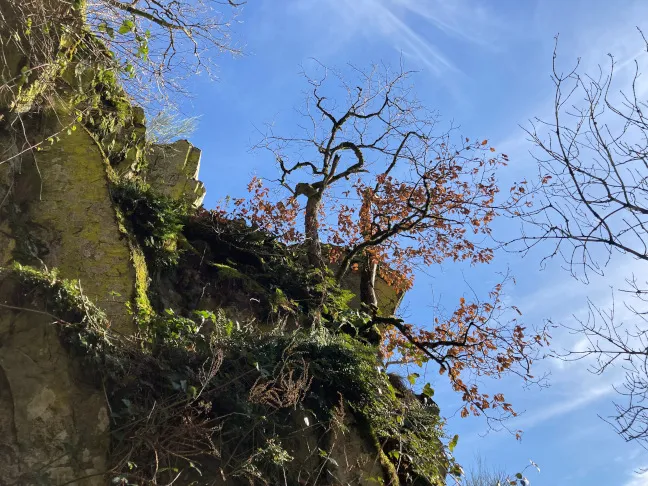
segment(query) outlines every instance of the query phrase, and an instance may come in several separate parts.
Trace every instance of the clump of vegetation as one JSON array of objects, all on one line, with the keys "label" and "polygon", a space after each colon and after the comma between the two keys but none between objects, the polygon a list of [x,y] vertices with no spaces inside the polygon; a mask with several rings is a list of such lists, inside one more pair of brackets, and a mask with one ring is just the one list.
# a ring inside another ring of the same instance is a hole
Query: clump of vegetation
[{"label": "clump of vegetation", "polygon": [[328,318],[337,313],[348,310],[348,303],[354,295],[337,284],[329,270],[310,269],[305,263],[305,249],[301,246],[290,246],[281,241],[274,235],[256,226],[247,224],[244,220],[228,219],[216,212],[201,210],[187,218],[183,233],[190,250],[185,252],[180,267],[200,269],[203,278],[202,285],[217,282],[227,282],[234,285],[237,292],[249,293],[251,297],[261,301],[264,308],[263,317],[278,313],[307,316],[322,305]]},{"label": "clump of vegetation", "polygon": [[[155,456],[163,457],[169,470],[178,471],[206,467],[215,462],[228,477],[237,477],[262,484],[297,483],[299,477],[315,478],[317,468],[327,468],[335,476],[337,469],[325,461],[336,445],[331,430],[344,427],[343,414],[349,411],[355,415],[376,445],[376,452],[391,468],[402,484],[440,484],[446,467],[439,417],[417,404],[406,404],[398,399],[386,376],[376,369],[376,350],[347,337],[323,331],[317,334],[301,331],[262,335],[250,328],[241,328],[219,315],[199,313],[202,322],[170,315],[161,318],[153,324],[155,345],[150,354],[142,353],[138,366],[129,366],[128,382],[119,374],[110,389],[121,433],[116,439],[115,453],[120,471],[130,463],[139,465],[139,474],[152,480],[158,472],[149,467]],[[305,453],[298,444],[313,435],[318,438],[318,450]],[[297,430],[307,438],[295,440]],[[182,455],[176,450],[182,444]]]},{"label": "clump of vegetation", "polygon": [[[20,138],[30,131],[26,128],[36,124],[53,111],[57,112],[56,123],[38,132],[40,136],[22,140],[28,150],[41,151],[82,127],[86,127],[105,152],[112,165],[123,164],[122,169],[139,171],[144,168],[146,161],[144,155],[146,144],[143,122],[143,110],[132,106],[132,100],[120,83],[124,68],[97,35],[81,21],[83,5],[74,7],[66,3],[60,5],[61,11],[46,14],[27,5],[12,5],[15,9],[13,21],[3,27],[12,33],[4,32],[5,37],[9,38],[13,48],[24,56],[25,65],[21,68],[20,75],[9,79],[0,79],[0,110],[3,110],[2,128]],[[13,127],[18,123],[25,128],[25,134]]]},{"label": "clump of vegetation", "polygon": [[203,297],[214,294],[222,304],[245,296],[260,304],[259,317],[265,321],[271,316],[307,316],[317,308],[323,308],[326,319],[331,323],[341,314],[349,311],[348,303],[353,297],[352,293],[338,285],[329,270],[322,271],[305,267],[304,248],[299,246],[288,246],[269,233],[240,220],[227,219],[215,212],[202,209],[194,210],[183,203],[160,194],[138,179],[123,179],[113,184],[111,194],[128,234],[132,235],[144,252],[149,268],[162,277],[163,283],[157,278],[149,291],[160,312],[168,306],[162,296],[166,287],[183,288],[184,301],[175,306],[176,310],[197,308],[198,302],[191,301],[194,289]]},{"label": "clump of vegetation", "polygon": [[121,361],[118,357],[119,351],[118,341],[109,331],[109,322],[103,311],[95,306],[83,293],[79,283],[59,278],[56,270],[41,271],[29,266],[15,264],[10,268],[0,268],[0,278],[13,277],[21,284],[21,299],[26,302],[19,301],[15,303],[29,309],[36,301],[44,308],[38,312],[43,312],[52,317],[54,323],[58,328],[62,343],[74,354],[81,356],[88,366],[84,368],[86,371],[108,369],[118,366]]},{"label": "clump of vegetation", "polygon": [[129,224],[131,231],[142,248],[148,261],[152,267],[156,268],[177,264],[179,257],[178,239],[183,228],[188,209],[185,203],[161,195],[150,189],[146,184],[132,180],[127,180],[114,185],[111,191],[113,199],[125,219]]},{"label": "clump of vegetation", "polygon": [[[241,480],[241,484],[298,484],[299,477],[314,485],[319,474],[342,474],[341,466],[332,457],[346,427],[345,414],[352,413],[376,447],[375,453],[399,484],[442,484],[448,464],[441,441],[442,424],[437,414],[415,401],[401,399],[385,374],[376,365],[376,348],[345,335],[321,329],[317,332],[298,330],[260,334],[258,329],[233,322],[220,312],[199,311],[189,319],[168,311],[152,318],[148,327],[132,338],[116,337],[110,332],[106,316],[85,297],[77,284],[58,278],[55,272],[43,272],[17,265],[12,271],[30,295],[38,295],[57,324],[64,344],[89,365],[85,368],[104,385],[110,407],[112,430],[112,480],[121,484],[156,484],[179,477],[190,481],[207,472]],[[302,441],[314,438],[317,448],[306,453]]]}]

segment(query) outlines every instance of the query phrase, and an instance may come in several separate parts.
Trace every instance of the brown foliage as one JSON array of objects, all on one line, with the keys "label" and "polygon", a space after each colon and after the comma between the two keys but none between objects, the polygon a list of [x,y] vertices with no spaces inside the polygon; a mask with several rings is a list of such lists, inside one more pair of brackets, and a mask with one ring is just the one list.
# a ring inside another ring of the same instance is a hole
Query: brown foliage
[{"label": "brown foliage", "polygon": [[[465,261],[475,264],[490,263],[495,255],[490,225],[498,215],[516,213],[526,184],[514,184],[508,196],[498,199],[497,169],[507,164],[508,156],[497,153],[487,140],[456,137],[454,128],[438,133],[436,116],[419,104],[406,84],[409,73],[401,71],[394,74],[374,68],[368,72],[357,71],[360,87],[335,74],[347,99],[342,109],[323,94],[327,72],[321,79],[307,78],[313,89],[303,114],[309,127],[303,137],[281,137],[270,131],[260,146],[273,152],[280,170],[278,186],[286,190],[286,196],[273,196],[257,177],[250,184],[251,198],[234,200],[228,211],[280,236],[288,243],[304,243],[313,268],[333,261],[338,264],[337,278],[340,282],[349,270],[363,272],[363,276],[377,274],[402,292],[413,286],[415,269],[451,261]],[[517,320],[517,312],[512,320],[504,318],[511,307],[503,304],[501,283],[491,291],[487,302],[469,302],[462,298],[453,314],[419,329],[393,317],[378,317],[374,308],[374,322],[383,324],[383,355],[387,362],[422,364],[434,360],[467,404],[461,415],[482,413],[496,407],[505,415],[515,414],[501,394],[489,395],[480,392],[475,379],[479,376],[499,377],[512,372],[527,380],[535,380],[529,370],[539,347],[548,341],[545,331],[530,334]],[[323,253],[320,240],[331,246]]]}]

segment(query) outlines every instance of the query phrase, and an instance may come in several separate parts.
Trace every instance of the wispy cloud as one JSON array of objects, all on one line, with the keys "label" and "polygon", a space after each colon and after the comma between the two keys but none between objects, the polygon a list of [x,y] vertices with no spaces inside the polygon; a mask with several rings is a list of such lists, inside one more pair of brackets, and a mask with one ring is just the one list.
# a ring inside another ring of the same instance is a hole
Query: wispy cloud
[{"label": "wispy cloud", "polygon": [[537,426],[549,420],[555,419],[569,413],[586,406],[602,398],[613,394],[614,390],[610,384],[598,387],[582,390],[580,394],[576,392],[571,393],[569,398],[557,403],[545,407],[528,415],[524,415],[515,421],[514,425],[524,430],[527,430]]},{"label": "wispy cloud", "polygon": [[491,11],[486,8],[483,3],[476,3],[464,0],[459,0],[450,2],[435,0],[424,2],[417,0],[393,0],[392,3],[402,6],[414,15],[426,20],[442,32],[460,39],[485,46],[490,48],[492,41],[494,28],[504,28],[503,23],[496,19]]},{"label": "wispy cloud", "polygon": [[[422,35],[418,33],[404,21],[388,3],[380,0],[366,0],[366,9],[363,9],[364,15],[368,15],[374,26],[386,37],[392,40],[395,48],[402,51],[404,55],[415,58],[424,64],[434,74],[440,75],[448,70],[453,70],[457,69],[441,51],[432,43]],[[364,24],[366,28],[372,24]]]},{"label": "wispy cloud", "polygon": [[[635,59],[640,59],[642,71],[646,72],[646,47],[635,25],[648,16],[648,3],[642,1],[626,2],[625,8],[620,10],[609,4],[614,11],[607,15],[588,16],[582,11],[577,15],[566,15],[559,19],[555,18],[555,2],[537,2],[536,7],[540,13],[533,26],[541,32],[547,32],[546,37],[539,39],[546,43],[545,57],[535,62],[531,69],[543,69],[537,74],[547,81],[543,94],[527,105],[527,115],[516,121],[525,127],[529,127],[528,121],[537,117],[542,120],[551,120],[553,116],[554,89],[549,79],[551,54],[551,35],[559,34],[556,59],[558,72],[569,73],[579,63],[581,73],[586,73],[596,78],[601,67],[605,74],[609,68],[611,59],[608,54],[614,55],[615,67],[615,80],[613,88],[610,92],[613,96],[621,89],[627,91],[631,85],[635,70]],[[526,156],[531,148],[526,135],[516,129],[512,135],[496,143],[497,148],[505,151],[514,160],[534,162]],[[644,75],[639,78],[637,88],[639,97],[644,100],[648,91],[648,78]],[[512,165],[510,169],[524,172],[529,168],[520,164]]]},{"label": "wispy cloud", "polygon": [[451,2],[439,0],[430,0],[423,2],[419,0],[356,0],[352,1],[336,0],[311,0],[301,4],[299,10],[312,19],[314,9],[322,12],[321,18],[327,19],[327,25],[334,18],[332,25],[336,25],[338,47],[342,48],[359,36],[374,40],[379,39],[389,44],[406,57],[415,60],[435,75],[439,76],[461,71],[460,67],[450,59],[453,57],[446,46],[452,45],[447,38],[488,48],[492,44],[494,33],[503,30],[495,27],[502,25],[490,11],[474,0],[459,0]]}]

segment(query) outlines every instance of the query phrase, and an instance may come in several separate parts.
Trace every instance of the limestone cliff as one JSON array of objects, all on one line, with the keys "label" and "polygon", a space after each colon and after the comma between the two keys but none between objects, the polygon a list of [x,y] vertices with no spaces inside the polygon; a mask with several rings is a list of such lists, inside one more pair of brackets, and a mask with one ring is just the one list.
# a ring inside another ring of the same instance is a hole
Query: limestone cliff
[{"label": "limestone cliff", "polygon": [[[121,89],[104,49],[83,26],[82,2],[39,2],[19,6],[11,0],[0,0],[0,34],[4,56],[0,72],[0,439],[0,485],[211,484],[360,485],[443,484],[448,462],[441,440],[441,419],[410,393],[397,388],[377,366],[377,348],[366,328],[371,320],[354,305],[355,282],[349,281],[345,288],[312,276],[298,247],[288,247],[242,221],[230,221],[201,207],[206,189],[197,179],[201,152],[185,140],[158,147],[147,142],[144,115]],[[47,40],[47,48],[37,49],[25,22],[43,10],[57,19],[40,36]],[[311,328],[313,308],[321,305],[324,294],[324,326]],[[394,308],[399,298],[383,285],[384,305]]]}]

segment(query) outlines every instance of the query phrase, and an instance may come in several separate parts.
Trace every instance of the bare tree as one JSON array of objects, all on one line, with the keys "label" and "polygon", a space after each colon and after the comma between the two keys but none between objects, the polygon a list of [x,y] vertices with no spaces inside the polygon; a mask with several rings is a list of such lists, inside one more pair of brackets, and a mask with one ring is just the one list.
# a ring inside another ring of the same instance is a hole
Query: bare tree
[{"label": "bare tree", "polygon": [[181,81],[187,77],[203,70],[212,76],[214,64],[211,57],[218,53],[240,54],[240,48],[233,43],[231,36],[231,26],[244,2],[208,0],[136,0],[127,2],[119,0],[89,0],[87,7],[86,21],[90,28],[121,61],[127,80],[136,81],[137,93],[157,97],[168,90],[186,93]]},{"label": "bare tree", "polygon": [[169,107],[163,109],[147,121],[147,134],[148,138],[152,143],[159,144],[169,144],[180,139],[187,139],[194,133],[198,126],[199,116],[186,117]]},{"label": "bare tree", "polygon": [[[601,68],[595,78],[578,72],[578,65],[567,74],[557,72],[555,52],[552,80],[555,86],[554,112],[551,121],[535,120],[528,132],[532,141],[540,150],[538,161],[542,183],[539,190],[544,203],[526,215],[542,233],[524,236],[527,243],[550,240],[556,243],[553,255],[560,254],[573,272],[586,277],[588,271],[600,272],[615,251],[631,255],[642,260],[648,260],[648,248],[646,238],[648,207],[647,155],[648,151],[648,121],[644,116],[647,106],[638,93],[639,68],[637,64],[629,95],[623,92],[620,102],[612,102],[612,85],[616,65],[612,57],[607,72]],[[600,246],[608,255],[603,261],[592,257],[593,246]],[[582,94],[582,99],[573,100],[575,93]],[[548,128],[548,135],[544,136],[543,128]]]},{"label": "bare tree", "polygon": [[608,309],[603,309],[588,300],[588,317],[577,321],[578,326],[568,328],[573,332],[586,337],[587,344],[584,349],[572,350],[561,358],[568,360],[580,360],[586,358],[594,358],[589,370],[598,375],[613,372],[614,367],[618,367],[624,376],[622,382],[615,386],[615,390],[623,399],[615,403],[615,415],[605,418],[626,441],[635,440],[646,449],[648,445],[648,323],[645,310],[624,304],[632,317],[629,322],[619,319],[615,305]]},{"label": "bare tree", "polygon": [[[410,90],[403,84],[409,73],[401,71],[392,76],[387,72],[380,73],[375,65],[369,73],[358,72],[362,86],[352,86],[334,72],[346,96],[344,108],[340,109],[322,93],[323,84],[331,73],[328,68],[321,79],[307,78],[312,87],[304,115],[309,125],[303,138],[288,138],[276,135],[271,131],[261,145],[273,152],[281,170],[280,184],[289,190],[294,197],[304,196],[306,200],[304,226],[310,264],[316,267],[324,267],[320,236],[320,214],[324,195],[338,183],[368,172],[368,165],[376,162],[371,157],[378,156],[388,172],[395,167],[400,158],[409,156],[411,152],[404,150],[409,139],[424,144],[433,137],[431,131],[434,126],[434,118],[419,117],[420,105],[406,97]],[[290,180],[295,173],[305,171],[313,180],[309,182]],[[303,161],[304,151],[308,151],[307,158]]]},{"label": "bare tree", "polygon": [[468,471],[462,482],[463,486],[502,486],[508,483],[508,477],[506,473],[499,469],[488,467],[484,462],[483,457],[477,456],[474,464]]},{"label": "bare tree", "polygon": [[[616,61],[610,54],[610,63],[606,68],[600,67],[595,75],[582,74],[578,64],[566,73],[560,72],[557,66],[557,55],[554,49],[553,76],[555,94],[552,118],[546,121],[535,119],[527,133],[538,150],[539,184],[532,192],[534,206],[522,215],[527,224],[522,239],[525,251],[542,242],[552,242],[552,250],[547,258],[560,256],[573,275],[587,282],[591,272],[602,275],[614,254],[630,255],[640,263],[648,260],[648,105],[641,89],[639,63],[635,61],[633,75],[626,90],[618,91],[614,82],[618,74]],[[616,404],[618,414],[610,419],[625,440],[638,440],[645,443],[648,438],[648,339],[647,311],[648,285],[633,274],[626,278],[628,286],[618,290],[635,299],[635,304],[626,303],[625,307],[631,317],[629,322],[621,322],[613,309],[602,309],[590,302],[590,316],[572,330],[585,335],[589,343],[586,349],[567,353],[566,359],[594,358],[592,371],[601,374],[618,365],[625,371],[626,382],[617,391],[626,398],[625,402]]]}]

